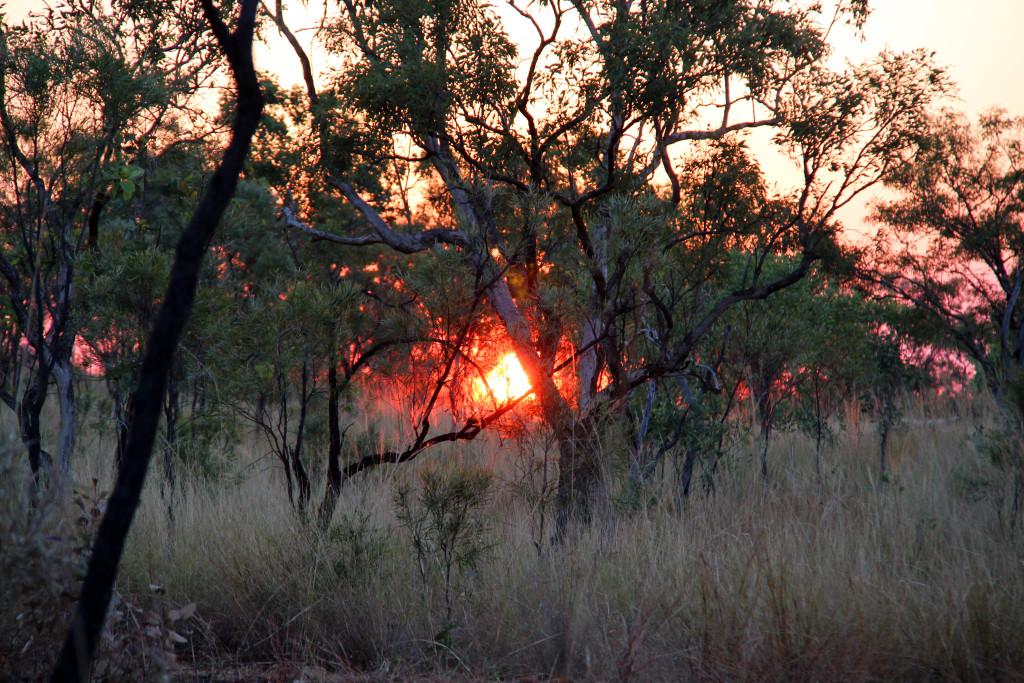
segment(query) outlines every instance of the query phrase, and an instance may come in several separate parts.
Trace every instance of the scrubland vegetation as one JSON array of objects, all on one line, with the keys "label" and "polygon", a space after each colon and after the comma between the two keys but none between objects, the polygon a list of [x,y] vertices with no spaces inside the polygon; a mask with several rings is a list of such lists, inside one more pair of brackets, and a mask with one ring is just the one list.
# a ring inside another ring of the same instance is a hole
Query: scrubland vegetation
[{"label": "scrubland vegetation", "polygon": [[[58,0],[15,26],[0,18],[0,677],[74,683],[90,680],[537,679],[626,680],[983,680],[1020,678],[1024,669],[1021,538],[1024,458],[1024,119],[993,109],[972,122],[948,108],[956,85],[930,50],[884,51],[855,65],[832,58],[836,31],[862,31],[870,8],[864,0],[618,1],[347,0],[328,4],[304,38],[283,3]],[[272,34],[283,38],[302,83],[287,85],[284,71],[256,72],[253,47]],[[844,216],[866,199],[874,240],[851,243]]]},{"label": "scrubland vegetation", "polygon": [[[289,675],[298,680],[513,679],[562,675],[589,680],[1017,680],[1024,665],[1024,553],[1021,520],[1013,518],[1013,473],[999,468],[979,448],[979,428],[995,415],[985,401],[911,401],[892,439],[890,473],[878,473],[876,425],[865,420],[848,423],[815,474],[813,443],[796,431],[777,436],[769,456],[770,480],[762,480],[752,428],[678,507],[671,461],[652,486],[636,490],[622,476],[613,494],[614,514],[564,544],[550,544],[551,501],[536,470],[542,443],[519,448],[495,439],[434,453],[427,461],[376,471],[345,486],[331,528],[323,534],[302,524],[283,494],[282,476],[248,433],[236,457],[213,477],[190,476],[179,484],[171,522],[158,475],[151,477],[124,561],[112,622],[101,646],[100,671],[120,680],[168,675],[174,680]],[[32,528],[21,528],[19,485],[28,473],[11,447],[4,449],[3,636],[5,676],[47,669],[62,634],[96,505],[110,482],[109,456],[93,444],[77,476],[81,506],[52,511]],[[424,486],[470,480],[484,471],[484,485],[433,497],[432,510],[444,509],[447,523],[420,519],[419,550],[409,517],[424,505]],[[454,554],[450,582],[445,577],[444,542]],[[409,491],[406,515],[397,501],[401,490]],[[626,466],[610,453],[610,468]]]}]

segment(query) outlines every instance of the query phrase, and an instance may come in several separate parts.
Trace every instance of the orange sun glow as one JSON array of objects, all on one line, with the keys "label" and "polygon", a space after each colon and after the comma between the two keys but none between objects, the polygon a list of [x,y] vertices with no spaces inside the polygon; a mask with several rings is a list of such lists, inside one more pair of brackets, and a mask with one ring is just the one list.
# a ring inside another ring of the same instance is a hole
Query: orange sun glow
[{"label": "orange sun glow", "polygon": [[486,385],[482,379],[476,379],[477,394],[483,397],[489,397],[491,391],[495,401],[502,403],[517,398],[530,390],[530,383],[514,352],[510,352],[503,357],[491,370],[486,377]]}]

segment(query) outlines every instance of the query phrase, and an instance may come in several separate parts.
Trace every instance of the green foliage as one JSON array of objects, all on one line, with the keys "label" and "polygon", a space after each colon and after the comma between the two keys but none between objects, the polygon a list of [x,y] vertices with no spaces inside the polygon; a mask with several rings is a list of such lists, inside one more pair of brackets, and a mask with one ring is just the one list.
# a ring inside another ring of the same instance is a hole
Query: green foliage
[{"label": "green foliage", "polygon": [[398,509],[397,514],[400,524],[408,530],[418,569],[425,590],[438,572],[443,586],[445,609],[444,623],[450,624],[452,615],[452,591],[456,578],[452,573],[455,568],[472,577],[492,546],[488,540],[488,526],[481,514],[489,498],[493,474],[488,470],[462,464],[421,469],[419,486],[417,492],[407,485],[397,487],[394,501]]},{"label": "green foliage", "polygon": [[387,577],[381,573],[387,568],[384,562],[390,551],[390,532],[386,530],[382,531],[371,524],[369,513],[355,511],[350,515],[346,513],[329,531],[328,537],[335,546],[337,554],[333,566],[334,571],[341,581],[356,585],[362,583],[366,577],[372,575],[378,580],[386,581]]}]

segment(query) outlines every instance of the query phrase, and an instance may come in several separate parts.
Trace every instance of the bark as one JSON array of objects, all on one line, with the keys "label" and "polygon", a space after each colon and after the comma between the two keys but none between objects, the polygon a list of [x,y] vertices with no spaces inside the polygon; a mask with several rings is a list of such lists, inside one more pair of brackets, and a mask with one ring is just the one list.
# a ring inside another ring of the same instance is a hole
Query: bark
[{"label": "bark", "polygon": [[151,457],[170,367],[178,342],[191,314],[201,263],[218,223],[233,195],[253,136],[259,124],[263,106],[263,98],[253,64],[251,51],[258,0],[242,0],[237,29],[230,33],[210,0],[201,0],[204,13],[218,43],[227,57],[237,88],[236,116],[229,145],[177,247],[167,292],[147,341],[135,397],[136,410],[130,425],[124,460],[99,528],[71,625],[51,679],[55,683],[86,683],[90,678],[96,646],[108,607],[124,546],[140,497]]},{"label": "bark", "polygon": [[166,509],[169,544],[169,550],[175,545],[175,518],[174,514],[176,483],[174,468],[174,460],[176,445],[176,433],[178,420],[180,412],[180,390],[173,362],[168,381],[168,388],[164,408],[165,437],[163,447],[163,470],[160,488],[161,498],[164,502]]},{"label": "bark", "polygon": [[677,504],[682,508],[689,495],[692,482],[692,475],[695,463],[699,454],[699,450],[696,446],[690,445],[687,450],[682,469],[680,473]]},{"label": "bark", "polygon": [[71,480],[71,462],[73,458],[76,440],[77,417],[74,393],[73,378],[70,363],[59,362],[54,364],[52,372],[57,386],[60,412],[60,428],[56,474],[59,479],[62,489],[68,490]]},{"label": "bark", "polygon": [[329,436],[328,469],[324,497],[318,513],[318,525],[321,531],[326,531],[332,518],[340,494],[341,482],[340,458],[342,438],[339,421],[339,401],[340,389],[336,364],[332,362],[328,371],[328,426]]},{"label": "bark", "polygon": [[95,253],[98,249],[99,222],[103,210],[111,198],[111,190],[107,189],[103,189],[96,192],[88,220],[87,247]]},{"label": "bark", "polygon": [[560,542],[566,540],[575,525],[584,525],[607,514],[609,505],[600,458],[602,451],[600,430],[589,420],[574,421],[555,432],[559,450],[559,476],[556,501],[554,540]]},{"label": "bark", "polygon": [[309,397],[307,393],[308,377],[308,358],[303,362],[301,378],[300,413],[295,446],[290,449],[291,466],[299,489],[298,510],[301,520],[305,521],[309,501],[311,497],[311,487],[309,479],[302,462],[302,447]]},{"label": "bark", "polygon": [[761,377],[758,382],[759,388],[757,400],[757,408],[760,420],[760,430],[763,441],[763,445],[760,458],[761,472],[763,479],[767,480],[768,476],[767,463],[767,456],[773,425],[774,402],[772,401],[770,393],[773,380],[773,374],[766,377]]},{"label": "bark", "polygon": [[887,473],[887,449],[889,437],[891,429],[891,420],[886,417],[882,417],[879,425],[880,443],[880,452],[879,461],[880,471],[883,475]]},{"label": "bark", "polygon": [[604,490],[603,475],[600,460],[602,449],[598,426],[593,418],[580,419],[555,385],[553,374],[544,372],[537,354],[529,323],[514,301],[505,278],[495,275],[486,279],[492,283],[487,289],[490,305],[500,319],[539,402],[544,420],[552,430],[559,446],[559,483],[556,497],[555,538],[560,540],[565,538],[572,522],[588,523],[595,511],[606,507],[607,494]]},{"label": "bark", "polygon": [[40,415],[45,404],[46,396],[46,378],[37,375],[35,379],[28,385],[23,393],[21,402],[18,407],[18,415],[20,436],[28,457],[31,475],[31,488],[30,495],[34,501],[42,483],[42,469],[44,464],[49,465],[50,457],[41,447]]},{"label": "bark", "polygon": [[114,472],[119,472],[123,463],[128,439],[128,426],[131,422],[135,411],[134,392],[129,391],[127,398],[122,399],[120,390],[116,386],[110,390],[114,404],[114,414],[116,426],[116,437],[114,460]]}]

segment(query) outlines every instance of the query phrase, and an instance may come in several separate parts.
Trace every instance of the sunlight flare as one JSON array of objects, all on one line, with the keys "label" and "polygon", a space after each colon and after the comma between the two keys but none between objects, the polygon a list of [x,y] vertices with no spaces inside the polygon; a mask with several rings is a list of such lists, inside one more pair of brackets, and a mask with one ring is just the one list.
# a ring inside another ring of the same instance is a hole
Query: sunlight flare
[{"label": "sunlight flare", "polygon": [[510,352],[500,359],[487,375],[485,383],[481,378],[476,381],[478,394],[482,397],[488,397],[492,394],[495,401],[502,403],[513,400],[530,390],[531,385],[514,352]]}]

